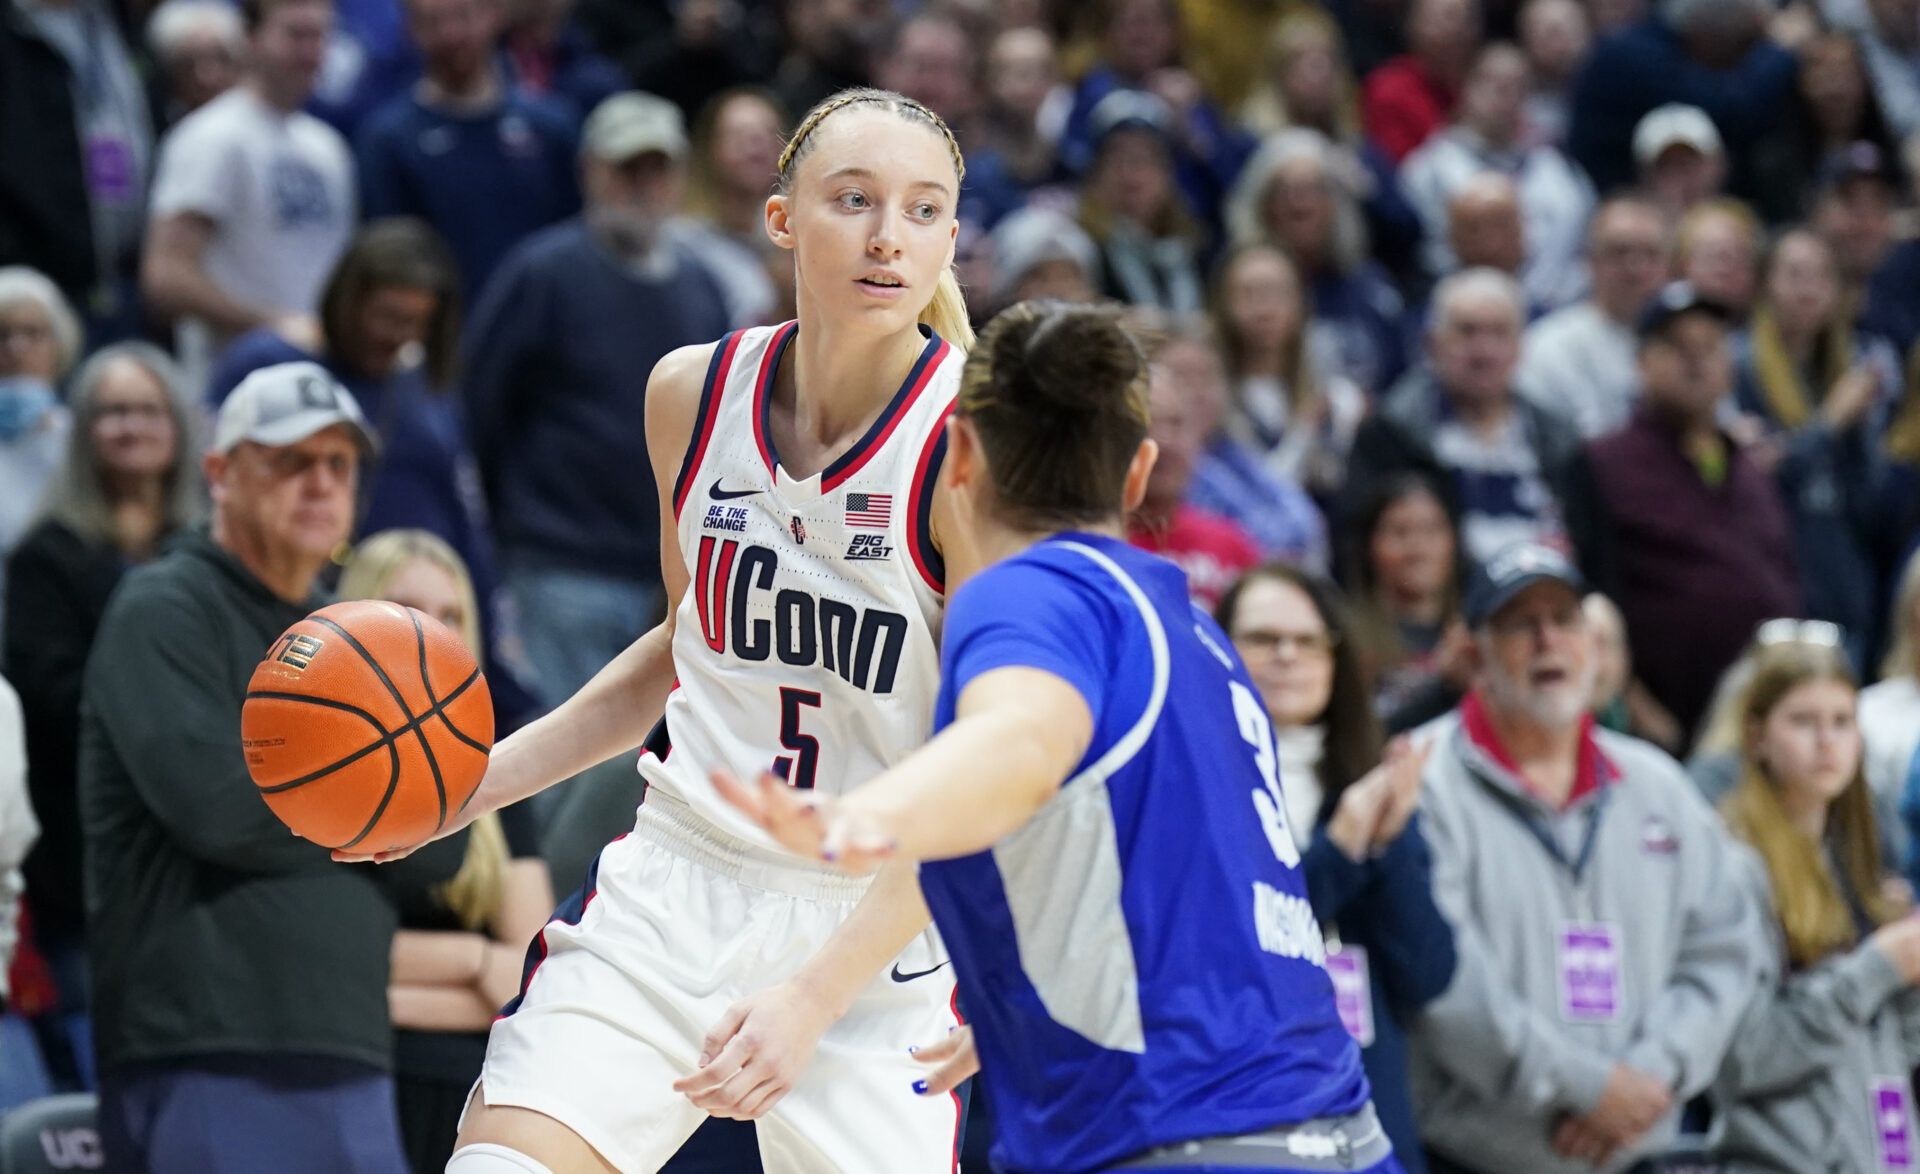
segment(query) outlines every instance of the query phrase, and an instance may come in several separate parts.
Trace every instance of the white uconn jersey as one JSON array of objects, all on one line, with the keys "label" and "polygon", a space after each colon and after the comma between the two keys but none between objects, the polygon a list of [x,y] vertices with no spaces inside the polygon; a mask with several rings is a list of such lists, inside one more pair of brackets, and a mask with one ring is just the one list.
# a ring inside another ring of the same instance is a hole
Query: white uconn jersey
[{"label": "white uconn jersey", "polygon": [[691,582],[677,612],[673,651],[678,680],[665,709],[667,745],[652,739],[639,767],[648,783],[684,801],[699,817],[739,838],[773,849],[774,843],[721,799],[708,781],[708,771],[725,766],[747,781],[770,769],[796,786],[836,795],[867,781],[927,741],[938,683],[938,637],[945,573],[931,542],[929,509],[964,355],[928,330],[922,354],[879,418],[853,447],[814,477],[796,481],[780,466],[766,419],[774,377],[798,327],[792,323],[737,332],[721,340],[709,367],[692,438],[673,490],[677,535]]}]

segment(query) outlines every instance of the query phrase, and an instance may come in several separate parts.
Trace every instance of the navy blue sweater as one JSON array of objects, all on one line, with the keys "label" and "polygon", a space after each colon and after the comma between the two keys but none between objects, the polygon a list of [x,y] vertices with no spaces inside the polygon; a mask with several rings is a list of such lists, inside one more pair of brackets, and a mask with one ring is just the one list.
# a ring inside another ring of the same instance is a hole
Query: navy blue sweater
[{"label": "navy blue sweater", "polygon": [[1699,107],[1711,117],[1736,164],[1745,158],[1747,147],[1775,124],[1795,79],[1795,56],[1771,41],[1760,41],[1733,69],[1712,69],[1691,59],[1674,29],[1655,17],[1599,41],[1573,86],[1567,149],[1603,194],[1634,182],[1631,138],[1639,120],[1656,106],[1677,102]]},{"label": "navy blue sweater", "polygon": [[502,552],[643,582],[659,579],[659,510],[644,429],[645,390],[654,365],[674,348],[718,339],[729,327],[719,284],[693,256],[681,253],[674,273],[658,280],[642,277],[598,243],[580,217],[535,234],[503,262],[468,323],[464,361],[468,425]]},{"label": "navy blue sweater", "polygon": [[400,95],[372,113],[356,138],[356,158],[364,217],[413,216],[427,220],[444,236],[455,258],[468,299],[477,296],[502,258],[528,235],[578,212],[581,203],[576,172],[576,125],[569,110],[510,90],[500,105],[487,113],[454,115],[426,106],[413,94]]},{"label": "navy blue sweater", "polygon": [[1314,915],[1322,924],[1336,927],[1344,945],[1362,947],[1367,953],[1375,1039],[1361,1052],[1376,1111],[1407,1174],[1426,1174],[1409,1084],[1407,1061],[1406,1022],[1448,987],[1457,965],[1453,932],[1432,898],[1430,853],[1416,817],[1382,855],[1359,864],[1349,860],[1329,838],[1323,819],[1302,859]]}]

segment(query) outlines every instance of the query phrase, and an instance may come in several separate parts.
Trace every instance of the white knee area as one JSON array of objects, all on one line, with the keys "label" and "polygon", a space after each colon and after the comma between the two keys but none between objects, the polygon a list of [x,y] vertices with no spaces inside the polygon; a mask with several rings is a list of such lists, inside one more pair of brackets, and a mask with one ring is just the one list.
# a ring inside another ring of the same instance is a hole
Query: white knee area
[{"label": "white knee area", "polygon": [[461,1147],[450,1157],[445,1174],[554,1174],[547,1165],[508,1147],[490,1143],[479,1143]]}]

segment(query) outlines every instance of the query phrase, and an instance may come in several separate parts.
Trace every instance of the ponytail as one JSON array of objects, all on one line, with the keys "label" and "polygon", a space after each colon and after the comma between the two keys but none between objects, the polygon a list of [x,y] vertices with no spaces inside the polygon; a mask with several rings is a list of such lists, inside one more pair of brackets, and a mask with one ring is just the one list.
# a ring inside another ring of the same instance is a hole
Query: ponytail
[{"label": "ponytail", "polygon": [[933,298],[919,316],[919,321],[962,352],[973,349],[976,338],[965,301],[964,294],[952,269],[948,268],[942,272]]}]

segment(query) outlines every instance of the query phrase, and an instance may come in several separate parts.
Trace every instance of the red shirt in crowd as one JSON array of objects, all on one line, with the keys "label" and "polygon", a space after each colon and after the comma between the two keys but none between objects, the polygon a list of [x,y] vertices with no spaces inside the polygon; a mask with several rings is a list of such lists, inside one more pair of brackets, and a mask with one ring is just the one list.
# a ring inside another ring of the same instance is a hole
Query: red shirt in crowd
[{"label": "red shirt in crowd", "polygon": [[1364,81],[1362,111],[1365,134],[1397,164],[1448,123],[1458,97],[1454,90],[1429,74],[1422,63],[1412,55],[1401,55],[1378,66]]},{"label": "red shirt in crowd", "polygon": [[1162,525],[1149,525],[1136,515],[1128,524],[1128,540],[1133,546],[1163,556],[1177,565],[1187,575],[1191,597],[1209,611],[1239,576],[1262,562],[1259,548],[1240,526],[1226,517],[1182,503]]}]

